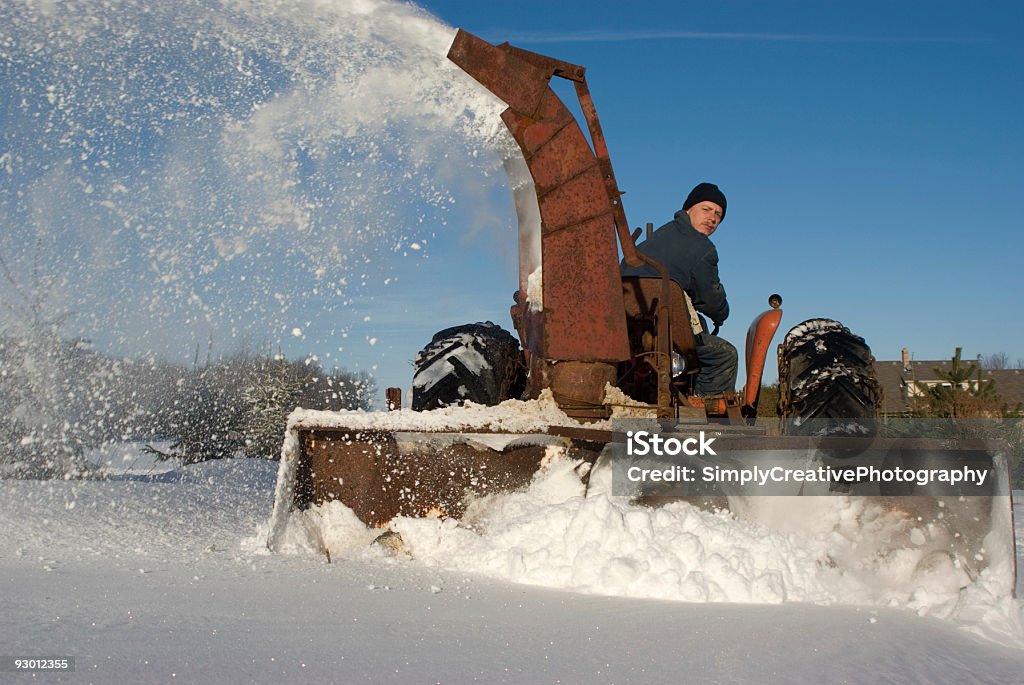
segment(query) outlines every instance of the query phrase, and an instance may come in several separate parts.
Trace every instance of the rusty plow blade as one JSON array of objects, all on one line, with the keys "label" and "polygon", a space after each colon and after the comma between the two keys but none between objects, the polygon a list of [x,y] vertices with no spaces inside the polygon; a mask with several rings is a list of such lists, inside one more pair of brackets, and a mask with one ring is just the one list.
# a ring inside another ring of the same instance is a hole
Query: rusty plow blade
[{"label": "rusty plow blade", "polygon": [[[682,425],[659,432],[662,438],[696,439],[699,430],[715,440],[716,455],[640,456],[628,453],[628,435],[638,424],[658,432],[659,423],[615,420],[598,428],[582,426],[560,414],[561,420],[538,421],[536,406],[525,412],[526,402],[511,402],[499,407],[452,408],[430,412],[342,413],[298,411],[291,417],[282,456],[268,546],[278,550],[290,517],[335,502],[345,505],[366,528],[386,529],[395,517],[461,518],[474,498],[527,488],[548,457],[560,455],[580,464],[579,474],[588,498],[607,496],[630,506],[661,507],[683,501],[707,510],[728,509],[735,518],[777,532],[836,539],[836,551],[820,562],[854,574],[907,577],[909,583],[927,583],[930,577],[961,579],[963,586],[980,581],[996,595],[1012,596],[1016,578],[1012,508],[1004,446],[987,441],[856,437],[770,436],[752,426]],[[952,483],[928,477],[944,470],[962,472],[985,473],[984,481]],[[858,468],[882,472],[915,474],[911,480],[889,480],[856,473]],[[689,483],[678,476],[683,470],[691,474]],[[661,475],[636,479],[639,472]]]},{"label": "rusty plow blade", "polygon": [[296,411],[289,421],[279,471],[267,547],[277,549],[291,514],[336,501],[347,507],[365,526],[383,528],[396,517],[433,516],[460,519],[468,503],[475,497],[526,488],[548,454],[556,453],[592,465],[603,445],[586,438],[591,431],[573,426],[552,426],[519,416],[495,414],[492,407],[442,409],[434,412],[399,411],[386,413]]}]

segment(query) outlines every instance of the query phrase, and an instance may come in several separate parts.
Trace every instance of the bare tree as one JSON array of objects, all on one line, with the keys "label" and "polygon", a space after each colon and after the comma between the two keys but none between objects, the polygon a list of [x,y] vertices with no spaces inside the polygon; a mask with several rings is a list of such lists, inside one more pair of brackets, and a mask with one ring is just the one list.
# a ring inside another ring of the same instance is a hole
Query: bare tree
[{"label": "bare tree", "polygon": [[983,355],[980,361],[981,367],[986,370],[999,370],[1009,368],[1010,363],[1009,356],[1004,352],[997,352]]}]

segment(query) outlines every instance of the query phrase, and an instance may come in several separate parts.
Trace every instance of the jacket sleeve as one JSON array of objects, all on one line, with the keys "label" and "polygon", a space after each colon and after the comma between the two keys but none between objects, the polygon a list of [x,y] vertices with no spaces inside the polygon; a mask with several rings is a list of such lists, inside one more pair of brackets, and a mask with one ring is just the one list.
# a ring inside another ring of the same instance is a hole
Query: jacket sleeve
[{"label": "jacket sleeve", "polygon": [[726,321],[729,315],[729,308],[725,290],[719,279],[717,250],[712,245],[698,262],[694,270],[691,294],[694,306],[697,310],[710,318],[715,325],[719,325]]}]

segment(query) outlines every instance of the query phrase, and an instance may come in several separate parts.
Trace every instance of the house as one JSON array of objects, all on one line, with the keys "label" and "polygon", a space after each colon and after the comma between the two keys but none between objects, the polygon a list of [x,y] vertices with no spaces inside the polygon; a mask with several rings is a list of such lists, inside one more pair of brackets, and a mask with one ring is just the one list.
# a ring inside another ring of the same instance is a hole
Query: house
[{"label": "house", "polygon": [[[926,405],[925,392],[920,386],[941,384],[950,385],[948,381],[941,378],[936,374],[936,369],[948,372],[953,368],[951,359],[920,361],[912,360],[908,348],[903,348],[900,361],[876,361],[875,366],[878,380],[882,388],[883,396],[881,412],[883,416],[898,416],[911,414]],[[982,369],[981,382],[994,381],[996,392],[1011,411],[1024,404],[1024,369]],[[965,389],[977,386],[978,380],[976,375],[962,384]],[[979,364],[977,360],[963,360],[962,365]]]}]

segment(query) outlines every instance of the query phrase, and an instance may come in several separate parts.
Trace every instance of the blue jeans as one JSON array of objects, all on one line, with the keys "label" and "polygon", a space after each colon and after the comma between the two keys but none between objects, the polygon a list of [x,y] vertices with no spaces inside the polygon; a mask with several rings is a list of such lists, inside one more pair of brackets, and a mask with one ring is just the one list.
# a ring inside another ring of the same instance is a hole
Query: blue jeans
[{"label": "blue jeans", "polygon": [[736,348],[726,340],[718,336],[713,336],[708,333],[702,333],[695,337],[697,358],[700,366],[698,375],[694,383],[694,395],[710,395],[736,391],[735,387],[738,368],[738,354]]}]

